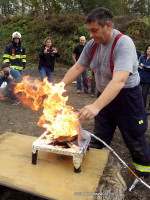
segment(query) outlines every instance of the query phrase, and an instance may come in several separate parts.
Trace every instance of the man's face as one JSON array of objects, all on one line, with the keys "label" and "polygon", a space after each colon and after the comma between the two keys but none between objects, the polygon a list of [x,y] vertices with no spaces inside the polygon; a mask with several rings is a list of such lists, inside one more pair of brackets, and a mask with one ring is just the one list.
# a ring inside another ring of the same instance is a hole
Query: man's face
[{"label": "man's face", "polygon": [[18,38],[14,38],[14,43],[18,44],[20,39]]},{"label": "man's face", "polygon": [[10,67],[6,67],[2,69],[3,73],[5,71],[8,71],[10,73],[11,70]]},{"label": "man's face", "polygon": [[87,23],[87,29],[89,30],[90,34],[90,38],[94,39],[95,43],[102,44],[107,44],[109,41],[111,37],[111,22],[110,24],[109,20],[103,28],[102,26],[98,24],[98,21],[94,21],[96,22]]},{"label": "man's face", "polygon": [[85,37],[81,37],[80,40],[80,44],[84,46],[86,42],[86,41]]}]

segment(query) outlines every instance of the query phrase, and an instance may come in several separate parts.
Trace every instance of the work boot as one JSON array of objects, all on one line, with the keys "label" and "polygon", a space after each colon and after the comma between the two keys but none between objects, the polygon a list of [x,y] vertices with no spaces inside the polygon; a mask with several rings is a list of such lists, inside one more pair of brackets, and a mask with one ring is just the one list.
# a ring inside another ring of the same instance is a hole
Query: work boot
[{"label": "work boot", "polygon": [[17,102],[13,102],[12,105],[16,105],[15,106],[21,103],[19,102],[21,101],[15,101]]},{"label": "work boot", "polygon": [[77,90],[77,94],[80,94],[81,92],[81,90]]},{"label": "work boot", "polygon": [[93,94],[89,95],[93,98],[95,97],[95,94]]},{"label": "work boot", "polygon": [[84,91],[85,94],[89,94],[89,92],[88,91]]}]

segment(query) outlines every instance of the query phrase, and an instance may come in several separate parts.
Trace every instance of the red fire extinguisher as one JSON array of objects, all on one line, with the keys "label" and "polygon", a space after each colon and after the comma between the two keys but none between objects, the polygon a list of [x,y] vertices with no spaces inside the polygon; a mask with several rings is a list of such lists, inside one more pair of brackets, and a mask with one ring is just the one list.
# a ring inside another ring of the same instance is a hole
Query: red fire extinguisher
[{"label": "red fire extinguisher", "polygon": [[15,56],[15,49],[12,49],[12,56]]}]

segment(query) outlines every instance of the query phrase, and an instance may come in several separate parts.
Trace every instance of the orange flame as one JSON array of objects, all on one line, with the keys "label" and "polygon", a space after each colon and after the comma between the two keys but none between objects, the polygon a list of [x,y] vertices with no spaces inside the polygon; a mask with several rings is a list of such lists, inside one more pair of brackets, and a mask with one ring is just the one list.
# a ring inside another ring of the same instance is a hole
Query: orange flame
[{"label": "orange flame", "polygon": [[78,134],[78,120],[77,115],[73,112],[73,107],[66,105],[68,98],[61,95],[66,91],[63,86],[65,86],[63,82],[61,82],[57,84],[53,84],[48,82],[47,78],[45,78],[43,82],[41,82],[37,79],[33,81],[29,76],[25,76],[27,77],[24,77],[22,82],[17,84],[15,87],[14,91],[17,95],[22,103],[29,107],[33,110],[38,111],[41,107],[43,110],[43,114],[40,118],[38,124],[40,126],[44,128],[52,134],[46,136],[48,137],[52,137],[55,139],[59,137],[60,136],[73,136]]}]

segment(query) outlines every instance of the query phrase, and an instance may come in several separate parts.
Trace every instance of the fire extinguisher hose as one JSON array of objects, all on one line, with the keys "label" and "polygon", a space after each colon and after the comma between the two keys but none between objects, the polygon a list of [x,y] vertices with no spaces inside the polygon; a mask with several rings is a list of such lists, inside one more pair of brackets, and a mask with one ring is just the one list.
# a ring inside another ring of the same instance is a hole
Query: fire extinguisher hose
[{"label": "fire extinguisher hose", "polygon": [[[146,183],[139,177],[132,171],[134,170],[130,170],[132,169],[128,167],[128,166],[119,156],[112,148],[101,139],[96,136],[95,135],[91,133],[91,136],[94,137],[94,138],[102,143],[115,155],[126,168],[135,176],[138,180],[139,181],[148,188],[150,189],[150,186]],[[131,191],[130,188],[129,191]]]}]

